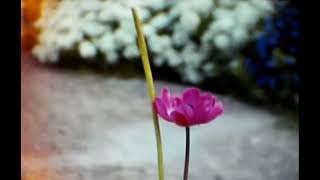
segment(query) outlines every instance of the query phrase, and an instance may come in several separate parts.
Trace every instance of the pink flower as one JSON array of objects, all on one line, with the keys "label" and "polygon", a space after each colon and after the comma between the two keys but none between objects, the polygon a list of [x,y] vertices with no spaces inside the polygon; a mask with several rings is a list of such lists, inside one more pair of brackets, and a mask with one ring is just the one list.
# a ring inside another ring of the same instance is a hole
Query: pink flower
[{"label": "pink flower", "polygon": [[213,120],[219,116],[223,114],[223,107],[222,102],[218,101],[216,97],[209,93],[200,93],[200,90],[196,88],[189,88],[184,91],[181,96],[172,96],[167,88],[163,88],[161,93],[161,97],[156,97],[154,103],[155,108],[158,114],[164,119],[170,122],[175,123],[180,126],[187,127],[200,124],[204,124],[209,122]]}]

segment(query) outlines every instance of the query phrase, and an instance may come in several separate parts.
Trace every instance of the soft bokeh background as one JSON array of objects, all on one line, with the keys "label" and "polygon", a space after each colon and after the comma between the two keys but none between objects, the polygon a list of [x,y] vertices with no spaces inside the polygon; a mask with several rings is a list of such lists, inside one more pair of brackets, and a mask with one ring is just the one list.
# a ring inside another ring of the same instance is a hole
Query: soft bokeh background
[{"label": "soft bokeh background", "polygon": [[[130,8],[136,6],[144,25],[144,30],[149,50],[155,84],[158,91],[165,85],[177,93],[190,86],[196,86],[204,90],[216,93],[225,105],[225,115],[214,122],[207,125],[191,128],[191,152],[190,179],[217,180],[260,180],[268,179],[291,180],[298,179],[299,171],[299,146],[298,117],[300,77],[298,71],[298,61],[300,33],[299,8],[293,1],[249,0],[78,0],[22,0],[21,34],[23,51],[21,56],[22,114],[22,179],[72,179],[157,179],[156,148],[146,85],[139,53],[136,42],[136,36]],[[184,130],[161,120],[166,170],[166,179],[182,179],[184,153]]]}]

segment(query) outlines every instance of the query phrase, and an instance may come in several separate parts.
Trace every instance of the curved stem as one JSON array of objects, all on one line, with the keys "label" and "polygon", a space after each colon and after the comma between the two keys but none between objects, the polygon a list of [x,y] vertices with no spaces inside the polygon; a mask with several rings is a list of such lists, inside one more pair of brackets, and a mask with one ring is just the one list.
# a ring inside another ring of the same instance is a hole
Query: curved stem
[{"label": "curved stem", "polygon": [[190,128],[188,127],[186,127],[186,145],[185,158],[184,171],[183,180],[188,180],[188,176],[189,162],[190,146]]},{"label": "curved stem", "polygon": [[161,136],[158,118],[157,114],[153,105],[153,102],[155,98],[155,90],[153,81],[152,74],[149,61],[147,48],[142,28],[142,24],[135,9],[133,8],[132,7],[133,18],[134,16],[134,21],[137,33],[138,41],[139,48],[143,64],[145,74],[147,82],[151,104],[152,109],[153,121],[156,139],[157,149],[158,164],[158,168],[159,180],[164,180],[164,169],[163,156],[162,145]]},{"label": "curved stem", "polygon": [[158,121],[158,117],[156,112],[155,111],[153,107],[153,123],[154,125],[156,138],[157,148],[158,164],[159,180],[164,180],[164,165],[163,158],[162,143],[160,129]]}]

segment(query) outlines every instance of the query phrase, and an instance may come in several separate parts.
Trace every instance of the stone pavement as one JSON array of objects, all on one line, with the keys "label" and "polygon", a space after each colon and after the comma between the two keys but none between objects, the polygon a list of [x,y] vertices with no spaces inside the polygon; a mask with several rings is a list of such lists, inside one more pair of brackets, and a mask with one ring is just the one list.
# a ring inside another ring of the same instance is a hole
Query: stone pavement
[{"label": "stone pavement", "polygon": [[[27,179],[73,180],[153,180],[157,179],[156,154],[155,140],[146,86],[144,79],[121,79],[88,72],[81,72],[44,67],[35,63],[29,59],[22,59],[22,105],[22,175]],[[281,116],[263,109],[248,105],[226,96],[219,96],[225,105],[225,115],[210,124],[191,128],[191,137],[190,180],[297,180],[299,173],[299,134],[297,129],[278,126]],[[182,179],[182,175],[184,155],[184,129],[161,120],[165,162],[166,180],[175,180]],[[158,91],[164,86],[169,86],[175,93],[180,91],[185,87],[160,81],[156,81],[156,87]]]}]

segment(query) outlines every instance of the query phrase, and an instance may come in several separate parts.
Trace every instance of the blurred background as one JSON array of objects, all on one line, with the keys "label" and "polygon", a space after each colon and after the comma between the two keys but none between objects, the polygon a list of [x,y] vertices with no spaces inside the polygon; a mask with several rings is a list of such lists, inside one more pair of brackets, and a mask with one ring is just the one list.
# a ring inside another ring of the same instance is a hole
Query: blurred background
[{"label": "blurred background", "polygon": [[[156,158],[156,149],[147,89],[136,39],[136,33],[130,7],[136,7],[143,22],[156,89],[166,86],[177,94],[187,87],[193,86],[215,93],[225,105],[225,115],[209,125],[196,127],[191,130],[190,179],[215,180],[292,180],[299,179],[299,135],[298,118],[300,78],[298,68],[301,32],[299,6],[293,1],[285,0],[21,0],[21,41],[22,133],[21,165],[22,179],[85,180],[153,179],[157,179]],[[182,179],[184,153],[184,129],[161,121],[167,180]]]}]

